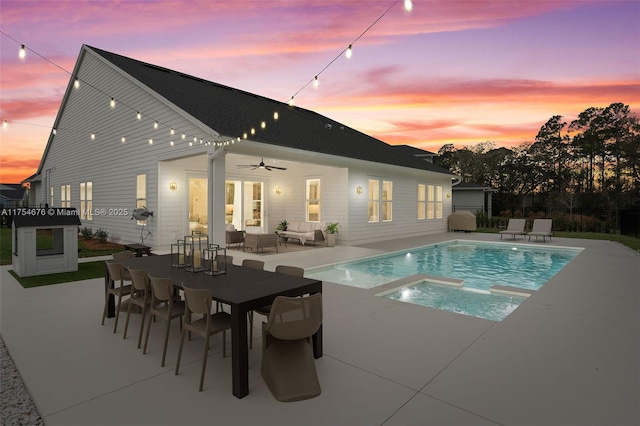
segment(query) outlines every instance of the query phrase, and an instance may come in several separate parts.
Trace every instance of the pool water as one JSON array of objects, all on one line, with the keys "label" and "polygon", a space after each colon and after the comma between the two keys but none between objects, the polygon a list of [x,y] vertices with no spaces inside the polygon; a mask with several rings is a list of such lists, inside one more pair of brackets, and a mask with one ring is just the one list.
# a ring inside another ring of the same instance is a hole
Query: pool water
[{"label": "pool water", "polygon": [[[424,282],[400,289],[396,293],[384,294],[384,297],[499,321],[511,312],[523,301],[524,297],[497,295],[490,292],[492,286],[505,286],[536,291],[580,253],[581,249],[549,247],[503,243],[496,244],[471,241],[453,241],[447,243],[425,246],[402,252],[393,253],[355,261],[337,264],[308,271],[306,277],[362,288],[372,288],[410,276],[419,274],[463,280],[463,288],[457,288]],[[486,313],[494,311],[506,312],[505,316]]]}]

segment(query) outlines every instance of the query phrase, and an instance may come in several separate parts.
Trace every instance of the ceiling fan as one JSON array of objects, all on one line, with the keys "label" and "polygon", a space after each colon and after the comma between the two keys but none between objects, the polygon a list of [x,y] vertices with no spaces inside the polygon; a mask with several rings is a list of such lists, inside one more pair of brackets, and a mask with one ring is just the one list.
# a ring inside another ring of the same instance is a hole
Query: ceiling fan
[{"label": "ceiling fan", "polygon": [[273,169],[282,170],[286,170],[286,168],[282,167],[273,166],[265,165],[263,157],[259,164],[239,165],[236,167],[241,168],[251,168],[252,170],[259,169],[264,169],[268,171],[270,171]]}]

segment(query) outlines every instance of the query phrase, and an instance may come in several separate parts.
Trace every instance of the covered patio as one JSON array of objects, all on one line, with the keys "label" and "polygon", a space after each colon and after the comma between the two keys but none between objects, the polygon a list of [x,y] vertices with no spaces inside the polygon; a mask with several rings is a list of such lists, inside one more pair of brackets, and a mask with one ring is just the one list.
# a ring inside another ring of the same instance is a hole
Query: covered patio
[{"label": "covered patio", "polygon": [[[260,377],[261,343],[255,341],[250,356],[250,394],[241,400],[232,396],[230,358],[222,358],[219,338],[212,340],[203,393],[197,391],[201,347],[198,341],[185,343],[180,375],[174,376],[179,326],[173,326],[165,368],[160,367],[162,327],[155,327],[146,356],[137,349],[135,336],[123,341],[121,329],[114,335],[110,326],[100,327],[104,288],[102,278],[23,290],[8,272],[9,266],[2,266],[1,327],[3,339],[46,425],[173,425],[177,424],[272,425],[292,424],[327,425],[639,425],[640,375],[640,286],[640,254],[613,242],[554,238],[553,245],[585,248],[574,260],[502,322],[494,322],[376,297],[370,291],[324,282],[324,356],[316,361],[322,392],[318,398],[292,403],[276,402]],[[356,246],[319,247],[311,250],[260,257],[268,271],[280,264],[310,267],[455,239],[501,242],[496,234],[441,234]],[[235,265],[255,254],[232,250]]]}]

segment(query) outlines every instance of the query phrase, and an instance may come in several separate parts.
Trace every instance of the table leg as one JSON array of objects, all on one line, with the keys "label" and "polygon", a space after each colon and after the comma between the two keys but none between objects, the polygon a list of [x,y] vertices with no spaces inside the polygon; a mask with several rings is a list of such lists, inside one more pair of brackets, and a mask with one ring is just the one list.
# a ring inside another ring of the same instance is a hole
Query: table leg
[{"label": "table leg", "polygon": [[236,306],[232,306],[231,310],[232,332],[232,370],[233,394],[238,398],[242,398],[249,394],[248,381],[248,356],[247,311]]}]

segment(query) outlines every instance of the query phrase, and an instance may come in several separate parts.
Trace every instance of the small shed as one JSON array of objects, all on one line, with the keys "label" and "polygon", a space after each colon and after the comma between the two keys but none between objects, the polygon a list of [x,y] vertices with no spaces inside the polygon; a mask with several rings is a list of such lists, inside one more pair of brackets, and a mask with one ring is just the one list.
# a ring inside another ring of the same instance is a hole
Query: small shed
[{"label": "small shed", "polygon": [[12,218],[12,266],[15,273],[21,277],[73,271],[78,271],[78,228],[81,223],[75,208],[26,208],[16,208]]}]

